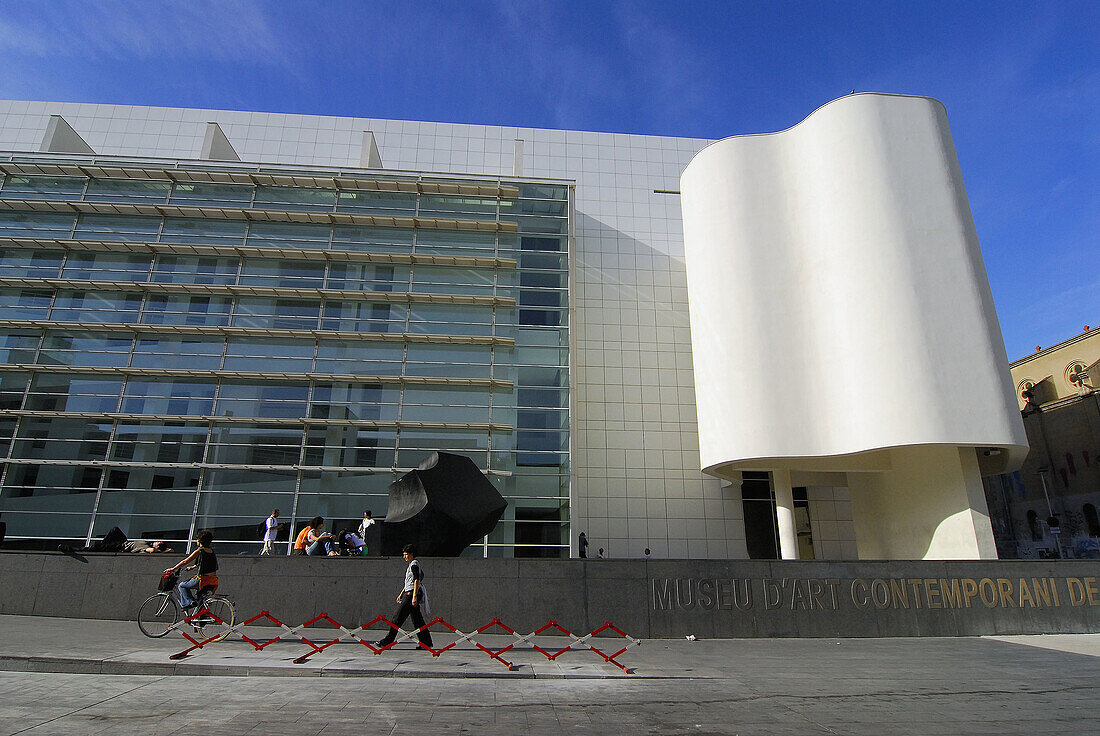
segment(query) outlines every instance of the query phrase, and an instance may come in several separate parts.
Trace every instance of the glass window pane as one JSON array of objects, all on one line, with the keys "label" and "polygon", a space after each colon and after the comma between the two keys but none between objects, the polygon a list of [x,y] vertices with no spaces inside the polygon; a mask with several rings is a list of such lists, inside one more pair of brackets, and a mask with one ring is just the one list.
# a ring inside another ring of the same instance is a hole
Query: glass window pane
[{"label": "glass window pane", "polygon": [[216,284],[232,284],[236,282],[238,261],[234,258],[163,256],[158,256],[153,272],[153,281],[165,283]]},{"label": "glass window pane", "polygon": [[418,253],[459,256],[463,255],[485,257],[493,255],[496,249],[496,234],[491,232],[442,230],[443,229],[420,229],[418,233],[418,238],[415,250]]},{"label": "glass window pane", "polygon": [[216,408],[216,414],[226,416],[241,416],[262,418],[291,417],[305,417],[307,410],[308,384],[302,383],[271,383],[257,384],[249,382],[228,381],[222,384]]},{"label": "glass window pane", "polygon": [[333,250],[408,253],[413,244],[415,231],[411,229],[338,225],[333,228]]},{"label": "glass window pane", "polygon": [[11,332],[5,331],[0,333],[0,363],[9,364],[26,364],[33,363],[36,349],[39,341],[39,334],[35,332]]},{"label": "glass window pane", "polygon": [[344,374],[400,375],[404,349],[402,344],[361,341],[347,342],[328,340],[321,340],[318,347],[317,372]]},{"label": "glass window pane", "polygon": [[215,381],[192,381],[180,379],[161,379],[151,380],[131,378],[126,385],[121,408],[122,413],[141,414],[204,416],[212,413],[215,388]]},{"label": "glass window pane", "polygon": [[[10,525],[8,510],[62,512],[84,512],[90,514],[100,482],[102,468],[72,465],[48,465],[12,464],[8,470],[0,497],[0,510],[4,510],[4,518]],[[47,528],[43,536],[66,536]],[[80,534],[86,532],[90,516],[84,519],[84,527]]]},{"label": "glass window pane", "polygon": [[407,306],[399,304],[358,301],[325,301],[321,329],[328,330],[358,332],[403,332],[407,313]]},{"label": "glass window pane", "polygon": [[87,179],[83,177],[9,175],[3,183],[3,187],[0,191],[0,196],[8,198],[33,199],[79,199]]},{"label": "glass window pane", "polygon": [[0,276],[12,276],[36,278],[53,278],[58,276],[63,254],[59,251],[54,251],[11,249],[0,251]]},{"label": "glass window pane", "polygon": [[64,290],[58,291],[50,319],[57,321],[71,321],[105,323],[115,323],[136,322],[142,298],[140,294],[109,291],[79,291]]},{"label": "glass window pane", "polygon": [[8,319],[47,319],[52,292],[45,290],[17,289],[0,289],[0,310]]},{"label": "glass window pane", "polygon": [[311,372],[315,349],[314,340],[272,339],[241,339],[230,339],[227,349],[224,368],[231,370],[303,372]]},{"label": "glass window pane", "polygon": [[288,223],[256,221],[251,224],[248,236],[248,245],[258,247],[310,249],[315,250],[327,248],[331,230],[329,226],[304,223]]},{"label": "glass window pane", "polygon": [[330,267],[326,287],[330,289],[383,292],[400,291],[408,291],[409,271],[407,267],[381,264],[333,263]]},{"label": "glass window pane", "polygon": [[232,299],[227,297],[169,295],[150,294],[146,299],[145,307],[142,314],[142,322],[148,324],[223,326],[228,325]]},{"label": "glass window pane", "polygon": [[189,368],[197,370],[211,370],[221,368],[225,339],[195,337],[193,338],[146,338],[138,339],[131,364],[136,367],[163,368]]},{"label": "glass window pane", "polygon": [[161,238],[161,242],[172,242],[220,245],[238,245],[243,244],[248,224],[243,221],[189,218],[165,218]]},{"label": "glass window pane", "polygon": [[157,217],[123,216],[109,215],[83,214],[79,217],[76,230],[76,238],[83,239],[114,241],[155,241],[160,228],[161,218]]},{"label": "glass window pane", "polygon": [[241,206],[247,206],[251,201],[253,190],[253,186],[230,184],[194,182],[177,182],[172,190],[171,197],[173,203],[184,205],[197,206],[207,205],[214,206],[225,204]]},{"label": "glass window pane", "polygon": [[129,354],[133,342],[131,336],[126,333],[96,332],[84,332],[74,333],[50,331],[46,334],[37,363],[45,365],[125,366],[128,362]]},{"label": "glass window pane", "polygon": [[463,294],[491,296],[494,289],[494,271],[487,269],[475,269],[418,265],[414,270],[412,288],[413,292]]},{"label": "glass window pane", "polygon": [[122,387],[122,380],[89,376],[57,374],[41,374],[35,376],[27,400],[27,408],[36,411],[103,412],[117,412],[119,394]]},{"label": "glass window pane", "polygon": [[243,261],[239,284],[269,287],[300,288],[322,288],[324,283],[325,263],[302,260],[250,259]]},{"label": "glass window pane", "polygon": [[395,463],[396,430],[347,426],[328,426],[324,427],[311,427],[307,430],[305,453],[303,463],[310,466],[391,468]]},{"label": "glass window pane", "polygon": [[332,210],[336,201],[336,194],[335,190],[272,186],[258,186],[256,193],[254,206],[258,208],[272,208],[296,210]]},{"label": "glass window pane", "polygon": [[75,220],[75,215],[58,214],[38,212],[0,212],[0,235],[8,237],[68,238],[72,230]]},{"label": "glass window pane", "polygon": [[268,465],[297,465],[300,459],[303,432],[301,428],[272,425],[215,425],[211,438],[211,452],[209,462],[223,464]]},{"label": "glass window pane", "polygon": [[387,384],[318,383],[314,389],[310,416],[318,419],[396,421],[398,417],[398,403],[400,399],[400,389],[397,385]]},{"label": "glass window pane", "polygon": [[96,461],[105,459],[112,424],[91,422],[82,418],[72,419],[55,417],[51,418],[24,418],[12,449],[12,458],[26,459]]},{"label": "glass window pane", "polygon": [[142,282],[148,280],[151,257],[147,255],[114,253],[79,252],[70,254],[62,273],[62,278],[75,279]]},{"label": "glass window pane", "polygon": [[487,467],[489,430],[443,429],[418,429],[402,428],[399,434],[398,443],[399,448],[397,464],[399,468],[415,468],[433,452],[439,450],[455,452],[468,456],[483,470]]},{"label": "glass window pane", "polygon": [[[195,423],[142,421],[144,422],[121,423],[116,427],[114,440],[111,446],[110,459],[138,463],[197,463],[203,460],[208,428],[205,423]],[[159,487],[150,484],[150,488]]]},{"label": "glass window pane", "polygon": [[89,201],[108,201],[162,203],[166,201],[172,184],[167,181],[163,181],[132,179],[92,179],[88,184],[85,199]]},{"label": "glass window pane", "polygon": [[320,300],[280,299],[254,298],[242,297],[238,302],[233,318],[233,325],[238,327],[272,329],[317,329],[320,310]]},{"label": "glass window pane", "polygon": [[416,212],[417,195],[412,193],[347,190],[341,190],[339,198],[339,211],[364,212],[380,215],[405,216],[411,215]]}]

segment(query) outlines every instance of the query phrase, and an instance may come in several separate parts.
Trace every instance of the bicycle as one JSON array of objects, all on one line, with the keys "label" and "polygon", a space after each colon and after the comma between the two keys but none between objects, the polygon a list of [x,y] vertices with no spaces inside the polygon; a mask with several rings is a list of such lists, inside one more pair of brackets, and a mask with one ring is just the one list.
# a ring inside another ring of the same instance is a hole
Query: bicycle
[{"label": "bicycle", "polygon": [[[235,623],[235,609],[232,603],[226,596],[204,591],[198,596],[198,604],[183,620],[193,628],[203,639],[215,641],[223,639]],[[138,609],[137,620],[139,628],[144,635],[151,638],[161,638],[176,628],[183,611],[178,601],[174,580],[168,590],[156,593],[145,600]]]}]

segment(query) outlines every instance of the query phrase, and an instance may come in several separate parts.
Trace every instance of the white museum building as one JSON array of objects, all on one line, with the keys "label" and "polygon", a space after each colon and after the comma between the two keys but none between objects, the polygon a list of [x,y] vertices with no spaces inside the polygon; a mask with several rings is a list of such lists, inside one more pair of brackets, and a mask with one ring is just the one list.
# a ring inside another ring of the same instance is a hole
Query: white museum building
[{"label": "white museum building", "polygon": [[510,502],[498,529],[467,552],[487,556],[576,557],[579,532],[611,558],[642,557],[828,559],[977,559],[997,556],[981,478],[1018,467],[1028,448],[981,254],[943,106],[931,98],[869,93],[835,99],[787,131],[717,140],[345,117],[51,102],[0,101],[0,512],[11,546],[86,542],[117,525],[132,537],[181,539],[204,526],[248,552],[256,523],[278,506],[286,519],[355,519],[365,507],[384,518],[388,484],[436,449],[468,454]]}]

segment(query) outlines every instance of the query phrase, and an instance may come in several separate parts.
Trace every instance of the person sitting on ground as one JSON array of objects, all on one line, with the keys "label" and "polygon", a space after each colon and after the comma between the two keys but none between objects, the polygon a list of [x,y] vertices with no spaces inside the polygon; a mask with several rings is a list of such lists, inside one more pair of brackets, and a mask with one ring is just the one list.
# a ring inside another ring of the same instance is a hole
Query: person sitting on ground
[{"label": "person sitting on ground", "polygon": [[348,529],[343,529],[337,536],[338,543],[341,553],[345,555],[350,555],[359,556],[366,545],[363,539],[355,532]]},{"label": "person sitting on ground", "polygon": [[314,521],[320,521],[320,517],[315,517],[299,531],[294,543],[292,553],[295,555],[305,555],[308,544],[307,540],[309,532],[312,528]]},{"label": "person sitting on ground", "polygon": [[324,531],[324,522],[323,518],[318,516],[311,520],[310,526],[306,536],[306,541],[308,545],[306,549],[306,555],[315,556],[326,553],[330,556],[337,556],[338,553],[335,548],[335,539],[332,534]]},{"label": "person sitting on ground", "polygon": [[204,529],[199,532],[196,539],[198,546],[194,551],[174,566],[164,570],[165,574],[175,573],[182,568],[189,565],[197,559],[198,574],[189,580],[180,583],[177,587],[180,605],[186,611],[197,605],[199,595],[205,592],[213,592],[218,586],[218,578],[216,574],[218,567],[217,557],[212,548],[213,533]]}]

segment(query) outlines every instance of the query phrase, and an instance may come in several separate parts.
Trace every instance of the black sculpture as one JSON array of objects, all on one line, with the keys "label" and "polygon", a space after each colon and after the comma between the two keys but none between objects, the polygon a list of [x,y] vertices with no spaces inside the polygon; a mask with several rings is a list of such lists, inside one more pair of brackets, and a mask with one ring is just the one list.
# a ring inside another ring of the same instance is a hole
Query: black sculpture
[{"label": "black sculpture", "polygon": [[399,556],[405,544],[414,543],[420,556],[457,556],[468,546],[491,532],[505,511],[508,503],[469,457],[443,452],[434,452],[415,469],[388,486],[389,506],[383,529],[382,549],[384,555]]}]

